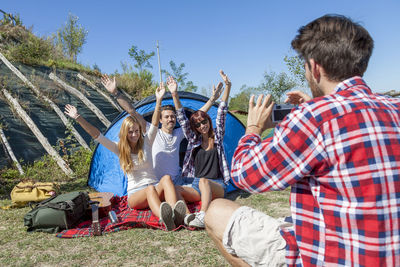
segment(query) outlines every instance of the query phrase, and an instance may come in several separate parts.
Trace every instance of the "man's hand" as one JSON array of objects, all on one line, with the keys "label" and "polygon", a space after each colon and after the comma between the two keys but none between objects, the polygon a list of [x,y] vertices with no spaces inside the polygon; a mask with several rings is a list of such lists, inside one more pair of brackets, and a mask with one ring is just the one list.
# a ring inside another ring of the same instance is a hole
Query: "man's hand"
[{"label": "man's hand", "polygon": [[65,109],[64,113],[73,119],[75,119],[75,120],[81,115],[79,115],[77,110],[75,106],[67,104],[65,107]]},{"label": "man's hand", "polygon": [[162,100],[162,99],[164,95],[166,90],[165,89],[164,83],[162,82],[161,82],[159,87],[157,88],[155,93],[157,101],[158,100]]},{"label": "man's hand", "polygon": [[166,83],[168,88],[172,95],[173,94],[177,92],[177,90],[178,86],[176,82],[172,76],[169,76],[167,79],[167,83]]},{"label": "man's hand", "polygon": [[300,104],[304,102],[306,102],[312,99],[312,98],[303,92],[299,91],[294,91],[286,93],[287,97],[284,102],[296,105]]},{"label": "man's hand", "polygon": [[268,128],[273,128],[274,126],[271,119],[271,115],[274,104],[274,102],[271,102],[271,98],[270,94],[265,97],[261,94],[257,99],[256,105],[254,102],[254,95],[252,95],[249,101],[249,108],[247,121],[247,125],[246,134],[253,133],[260,135],[265,130]]},{"label": "man's hand", "polygon": [[106,88],[108,92],[114,95],[117,93],[117,89],[116,84],[115,77],[114,75],[113,80],[109,79],[108,75],[104,74],[101,78],[101,82],[105,88]]}]

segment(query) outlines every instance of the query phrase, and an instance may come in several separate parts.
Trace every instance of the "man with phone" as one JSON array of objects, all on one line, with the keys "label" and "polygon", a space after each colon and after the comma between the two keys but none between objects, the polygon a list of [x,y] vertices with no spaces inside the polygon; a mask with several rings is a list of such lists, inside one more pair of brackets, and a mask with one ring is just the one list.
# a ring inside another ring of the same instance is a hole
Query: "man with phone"
[{"label": "man with phone", "polygon": [[260,135],[267,128],[272,127],[271,114],[273,107],[269,96],[259,96],[255,104],[253,95],[250,100],[246,133],[239,142],[232,161],[231,178],[237,187],[255,193],[291,188],[290,203],[292,216],[287,220],[279,220],[248,207],[241,207],[237,203],[223,199],[213,200],[205,216],[207,231],[225,258],[234,266],[284,266],[400,266],[400,100],[374,94],[362,78],[373,50],[373,40],[365,28],[346,17],[338,15],[325,15],[300,28],[298,34],[292,42],[292,46],[305,61],[305,75],[313,95],[313,99],[300,92],[289,94],[288,102],[300,104],[276,127],[272,139],[261,140]]}]

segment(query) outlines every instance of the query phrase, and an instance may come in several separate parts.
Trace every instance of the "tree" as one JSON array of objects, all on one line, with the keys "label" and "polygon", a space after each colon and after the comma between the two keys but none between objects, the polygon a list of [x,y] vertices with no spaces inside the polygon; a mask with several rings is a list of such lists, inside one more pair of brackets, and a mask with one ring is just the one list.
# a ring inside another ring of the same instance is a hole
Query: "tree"
[{"label": "tree", "polygon": [[10,13],[6,13],[6,12],[0,9],[0,12],[3,13],[3,18],[4,19],[0,20],[0,25],[9,25],[18,26],[22,26],[22,22],[20,18],[19,14],[14,15]]},{"label": "tree", "polygon": [[297,55],[291,56],[286,55],[284,59],[285,62],[290,72],[293,76],[298,86],[302,87],[306,87],[305,71],[304,66],[304,60],[303,60],[298,56]]},{"label": "tree", "polygon": [[265,72],[264,75],[264,79],[265,81],[259,86],[258,90],[262,92],[264,91],[268,92],[276,103],[280,103],[281,98],[284,93],[292,89],[297,85],[295,81],[288,76],[285,72],[281,72],[280,74],[276,74],[275,72]]},{"label": "tree", "polygon": [[186,72],[183,72],[185,65],[184,63],[181,63],[178,67],[175,62],[171,60],[169,63],[172,73],[169,72],[165,70],[161,71],[164,73],[168,76],[173,76],[179,85],[181,91],[192,92],[196,92],[198,87],[194,85],[192,81],[187,81],[187,76],[190,74]]},{"label": "tree", "polygon": [[248,87],[244,84],[240,89],[240,93],[237,94],[233,97],[231,99],[229,103],[229,110],[235,110],[248,111],[249,101],[251,94],[254,94],[258,93],[258,88],[252,87]]},{"label": "tree", "polygon": [[89,32],[85,30],[82,25],[78,24],[78,17],[70,13],[67,21],[64,27],[59,29],[57,32],[57,42],[62,46],[63,50],[69,57],[71,61],[76,62],[77,56],[82,50],[83,45],[86,41],[86,38]]},{"label": "tree", "polygon": [[147,53],[143,50],[139,50],[137,46],[133,45],[129,50],[128,55],[137,63],[133,65],[137,68],[140,72],[142,72],[144,67],[148,68],[152,68],[152,66],[149,61],[155,54],[153,50],[149,53]]}]

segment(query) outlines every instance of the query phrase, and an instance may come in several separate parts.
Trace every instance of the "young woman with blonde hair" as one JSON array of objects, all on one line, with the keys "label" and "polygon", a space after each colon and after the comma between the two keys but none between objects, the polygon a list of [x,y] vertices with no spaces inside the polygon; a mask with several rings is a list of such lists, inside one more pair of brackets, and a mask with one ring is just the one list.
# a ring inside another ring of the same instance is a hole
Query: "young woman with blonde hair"
[{"label": "young woman with blonde hair", "polygon": [[118,155],[121,168],[128,178],[128,206],[135,209],[141,209],[149,207],[155,215],[161,219],[168,231],[173,229],[183,223],[183,219],[186,212],[186,205],[182,200],[178,200],[174,185],[170,176],[165,174],[160,180],[157,179],[153,169],[152,154],[152,147],[157,131],[159,121],[161,102],[165,93],[165,89],[162,83],[156,91],[156,106],[152,117],[152,121],[146,133],[146,124],[142,116],[137,113],[124,119],[119,134],[119,139],[118,143],[113,142],[101,134],[99,130],[88,122],[78,114],[77,108],[71,105],[66,105],[65,110],[66,114],[77,121],[84,129],[93,138],[111,151]]}]

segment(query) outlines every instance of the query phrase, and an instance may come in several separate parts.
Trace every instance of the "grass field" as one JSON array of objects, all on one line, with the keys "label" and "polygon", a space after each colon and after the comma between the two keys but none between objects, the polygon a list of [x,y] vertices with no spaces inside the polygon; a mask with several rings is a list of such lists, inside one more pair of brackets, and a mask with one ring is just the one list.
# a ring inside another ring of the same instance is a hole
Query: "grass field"
[{"label": "grass field", "polygon": [[[195,231],[181,230],[174,232],[165,232],[160,230],[142,229],[134,229],[113,233],[98,237],[67,239],[56,238],[54,234],[38,233],[27,233],[23,223],[23,217],[31,208],[21,208],[23,209],[0,210],[0,266],[229,266],[219,253],[204,230]],[[280,217],[289,215],[289,206],[288,201],[289,191],[273,192],[254,195],[245,195],[236,199],[239,204],[253,207],[265,212],[274,217]],[[84,190],[85,186],[77,186],[69,189]],[[0,205],[10,204],[10,200],[1,200]]]}]

